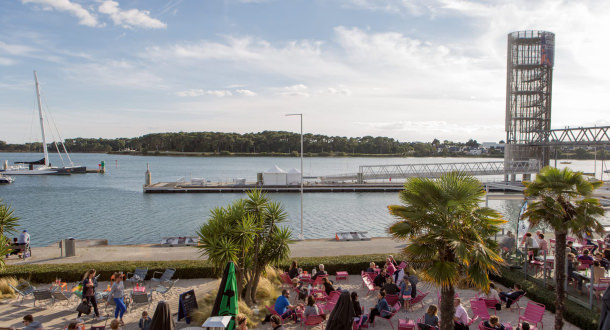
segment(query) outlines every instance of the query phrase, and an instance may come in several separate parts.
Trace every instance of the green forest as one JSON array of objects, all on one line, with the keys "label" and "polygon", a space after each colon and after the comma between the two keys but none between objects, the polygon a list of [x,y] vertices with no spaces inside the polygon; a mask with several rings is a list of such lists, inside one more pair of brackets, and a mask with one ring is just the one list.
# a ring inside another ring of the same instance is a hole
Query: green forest
[{"label": "green forest", "polygon": [[[257,133],[248,133],[244,134],[217,132],[194,132],[160,133],[148,134],[140,137],[107,139],[97,138],[70,138],[63,141],[70,152],[135,152],[143,154],[157,154],[161,152],[218,154],[222,155],[233,154],[267,154],[271,153],[297,155],[300,149],[300,134],[282,131],[264,131]],[[435,140],[431,142],[400,142],[394,138],[369,136],[359,137],[352,137],[330,136],[315,134],[303,134],[305,154],[326,155],[399,155],[421,156],[440,155],[450,155],[449,146],[477,148],[479,145],[475,139],[464,143]],[[0,141],[0,151],[11,152],[36,152],[42,149],[42,143],[10,144]],[[54,146],[49,144],[50,150],[54,150]]]}]

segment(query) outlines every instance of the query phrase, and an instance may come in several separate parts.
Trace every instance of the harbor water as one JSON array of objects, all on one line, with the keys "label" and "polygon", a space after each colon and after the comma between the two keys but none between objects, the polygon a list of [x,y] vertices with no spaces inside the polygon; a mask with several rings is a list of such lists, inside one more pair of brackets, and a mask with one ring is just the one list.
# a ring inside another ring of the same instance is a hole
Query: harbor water
[{"label": "harbor water", "polygon": [[[239,177],[255,182],[257,172],[262,172],[276,164],[285,170],[301,166],[298,157],[178,157],[93,154],[73,154],[72,159],[76,164],[95,169],[102,160],[106,163],[106,174],[77,174],[69,176],[16,176],[13,184],[0,186],[0,198],[13,207],[15,214],[20,217],[20,229],[27,229],[31,236],[33,246],[46,246],[68,237],[80,239],[108,239],[110,244],[143,244],[158,243],[164,236],[191,236],[207,220],[211,208],[227,205],[244,194],[143,194],[142,189],[147,163],[151,168],[153,182],[187,180],[199,178],[216,182],[231,182]],[[386,206],[399,203],[398,193],[309,193],[304,195],[304,235],[306,239],[334,237],[334,233],[340,231],[368,231],[370,236],[388,236],[386,229],[395,220],[388,213]],[[304,159],[304,176],[313,176],[357,172],[359,165],[489,161],[494,159],[478,158],[381,158],[321,157]],[[293,193],[268,194],[273,200],[283,203],[288,214],[286,225],[292,228],[295,238],[300,231],[300,195]],[[514,223],[521,205],[520,200],[490,200],[488,204]],[[0,153],[0,161],[40,160],[40,154],[14,153]],[[573,161],[568,167],[586,172],[593,172],[593,161]],[[57,154],[51,154],[50,159],[53,164],[61,164]],[[601,170],[599,161],[597,165],[598,177]]]}]

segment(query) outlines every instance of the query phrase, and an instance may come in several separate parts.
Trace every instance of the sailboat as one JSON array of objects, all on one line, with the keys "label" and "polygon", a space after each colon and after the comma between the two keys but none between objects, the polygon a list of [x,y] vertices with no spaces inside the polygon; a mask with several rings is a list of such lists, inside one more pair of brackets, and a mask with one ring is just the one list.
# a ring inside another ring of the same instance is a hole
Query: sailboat
[{"label": "sailboat", "polygon": [[[41,130],[43,151],[44,156],[42,159],[35,161],[25,161],[15,162],[15,165],[8,166],[7,162],[4,163],[4,169],[0,170],[0,173],[14,175],[38,175],[59,174],[86,173],[86,166],[75,166],[72,162],[62,141],[63,148],[70,162],[70,166],[52,167],[49,161],[48,151],[45,134],[44,119],[42,110],[40,89],[36,71],[34,72],[35,83],[39,116]],[[63,162],[59,148],[56,143],[54,143],[62,161]]]}]

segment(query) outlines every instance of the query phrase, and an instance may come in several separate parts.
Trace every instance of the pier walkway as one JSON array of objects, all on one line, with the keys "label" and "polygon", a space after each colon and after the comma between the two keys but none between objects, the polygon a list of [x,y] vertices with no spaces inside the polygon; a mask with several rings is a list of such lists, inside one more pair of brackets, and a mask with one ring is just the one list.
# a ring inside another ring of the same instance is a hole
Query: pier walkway
[{"label": "pier walkway", "polygon": [[437,178],[449,172],[458,171],[474,176],[497,175],[529,174],[536,173],[541,169],[537,161],[519,161],[511,162],[509,167],[506,169],[504,161],[489,161],[487,162],[467,162],[445,163],[415,164],[387,165],[363,165],[359,167],[358,173],[350,173],[324,176],[320,177],[321,183],[353,182],[362,183],[368,180],[380,180],[403,179],[414,177],[418,177]]}]

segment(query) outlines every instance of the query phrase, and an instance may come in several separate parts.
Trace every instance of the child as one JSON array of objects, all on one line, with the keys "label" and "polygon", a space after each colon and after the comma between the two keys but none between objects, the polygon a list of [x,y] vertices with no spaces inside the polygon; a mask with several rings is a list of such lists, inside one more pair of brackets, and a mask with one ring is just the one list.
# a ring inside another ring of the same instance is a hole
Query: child
[{"label": "child", "polygon": [[151,319],[146,311],[143,311],[142,314],[141,318],[139,321],[139,329],[144,330],[148,330],[150,326],[151,320]]}]

